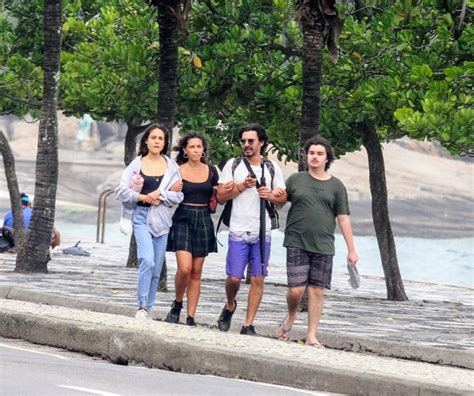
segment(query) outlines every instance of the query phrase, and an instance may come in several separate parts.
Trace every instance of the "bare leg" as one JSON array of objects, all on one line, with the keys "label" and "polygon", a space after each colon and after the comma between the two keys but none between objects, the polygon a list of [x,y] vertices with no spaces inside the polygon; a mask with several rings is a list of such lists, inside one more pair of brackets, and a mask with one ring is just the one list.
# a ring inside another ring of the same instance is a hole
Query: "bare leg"
[{"label": "bare leg", "polygon": [[252,324],[255,317],[262,298],[264,287],[264,276],[251,276],[251,285],[249,290],[247,311],[246,315],[246,319],[243,326],[248,326]]},{"label": "bare leg", "polygon": [[200,294],[201,282],[201,278],[202,270],[205,258],[204,257],[192,258],[192,267],[187,289],[187,315],[194,318]]},{"label": "bare leg", "polygon": [[288,288],[287,297],[288,315],[285,319],[282,326],[286,329],[290,329],[297,317],[297,308],[304,294],[306,287],[302,286],[300,287],[294,287]]},{"label": "bare leg", "polygon": [[178,268],[175,277],[176,302],[177,301],[182,303],[184,294],[188,285],[189,280],[191,272],[192,264],[192,256],[190,252],[184,251],[176,251],[177,264]]},{"label": "bare leg", "polygon": [[232,312],[235,308],[235,299],[240,287],[241,278],[231,277],[227,277],[225,287],[226,292],[227,300],[226,308]]},{"label": "bare leg", "polygon": [[324,288],[310,286],[308,289],[308,298],[309,302],[308,307],[308,328],[307,333],[306,344],[314,345],[320,344],[316,336],[319,324],[323,309],[324,299]]}]

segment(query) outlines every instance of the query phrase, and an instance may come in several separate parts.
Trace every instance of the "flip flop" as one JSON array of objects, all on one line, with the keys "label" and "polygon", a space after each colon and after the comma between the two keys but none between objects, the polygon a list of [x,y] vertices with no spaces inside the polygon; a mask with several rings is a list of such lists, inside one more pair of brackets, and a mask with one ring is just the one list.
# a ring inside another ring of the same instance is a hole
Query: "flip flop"
[{"label": "flip flop", "polygon": [[284,323],[288,317],[288,315],[279,325],[279,326],[276,331],[276,336],[278,340],[287,341],[289,340],[289,332],[291,331],[292,327],[286,328],[284,327]]},{"label": "flip flop", "polygon": [[347,269],[349,273],[350,278],[349,276],[348,282],[352,288],[356,289],[359,288],[360,284],[360,278],[358,270],[356,266],[353,266],[349,263],[347,263]]}]

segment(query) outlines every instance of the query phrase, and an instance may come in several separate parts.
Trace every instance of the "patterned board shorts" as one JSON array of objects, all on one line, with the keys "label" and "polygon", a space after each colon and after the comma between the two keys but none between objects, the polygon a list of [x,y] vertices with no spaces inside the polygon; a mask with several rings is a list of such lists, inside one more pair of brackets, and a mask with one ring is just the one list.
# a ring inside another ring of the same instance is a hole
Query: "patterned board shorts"
[{"label": "patterned board shorts", "polygon": [[181,204],[178,207],[172,219],[173,223],[169,233],[167,251],[187,251],[191,253],[193,257],[205,257],[211,252],[217,252],[217,245],[213,223],[207,206],[194,206]]},{"label": "patterned board shorts", "polygon": [[288,287],[293,287],[310,286],[330,289],[331,285],[333,261],[333,256],[306,251],[302,249],[294,247],[287,247],[287,271]]}]

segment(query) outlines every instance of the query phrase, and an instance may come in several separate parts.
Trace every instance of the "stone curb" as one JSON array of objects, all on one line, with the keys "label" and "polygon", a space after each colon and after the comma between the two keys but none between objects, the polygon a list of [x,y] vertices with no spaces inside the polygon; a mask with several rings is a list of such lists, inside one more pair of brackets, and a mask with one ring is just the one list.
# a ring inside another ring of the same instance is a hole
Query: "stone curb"
[{"label": "stone curb", "polygon": [[[237,347],[223,347],[221,343],[212,344],[209,337],[201,343],[197,337],[187,339],[179,336],[171,337],[159,333],[162,326],[174,326],[152,322],[143,324],[139,332],[133,324],[129,325],[121,319],[109,320],[108,324],[93,323],[94,321],[67,319],[44,313],[16,312],[9,308],[0,310],[0,334],[5,337],[20,338],[31,342],[58,347],[102,357],[119,364],[138,363],[151,367],[186,373],[214,375],[230,378],[238,378],[295,387],[358,395],[392,395],[409,394],[432,395],[464,395],[473,390],[457,384],[450,386],[438,382],[432,378],[425,380],[414,379],[410,374],[390,371],[382,371],[366,372],[361,369],[349,369],[344,365],[345,352],[320,351],[320,362],[305,362],[304,358],[275,354],[270,351],[251,351]],[[324,354],[340,354],[340,360],[334,360],[329,364],[324,358]],[[214,338],[227,336],[215,331]],[[184,333],[191,333],[193,329],[186,329]],[[462,370],[447,367],[446,370]],[[73,310],[68,314],[74,316]],[[381,358],[373,357],[380,362]],[[41,310],[40,304],[36,309]]]},{"label": "stone curb", "polygon": [[[319,335],[321,340],[328,348],[356,352],[364,352],[386,357],[397,358],[463,368],[474,369],[474,352],[469,350],[458,350],[443,348],[412,345],[407,343],[383,340],[340,333],[332,333],[320,331]],[[85,310],[121,315],[132,317],[136,311],[135,307],[114,303],[96,302],[34,291],[17,287],[0,286],[0,298]],[[199,324],[212,328],[216,327],[216,315],[201,314]],[[267,325],[258,325],[258,333],[269,337],[274,337],[275,328]],[[295,329],[291,334],[291,339],[297,340],[306,337],[304,330]],[[154,312],[154,318],[165,318],[167,310],[159,309]],[[238,332],[240,324],[234,322],[230,331]]]}]

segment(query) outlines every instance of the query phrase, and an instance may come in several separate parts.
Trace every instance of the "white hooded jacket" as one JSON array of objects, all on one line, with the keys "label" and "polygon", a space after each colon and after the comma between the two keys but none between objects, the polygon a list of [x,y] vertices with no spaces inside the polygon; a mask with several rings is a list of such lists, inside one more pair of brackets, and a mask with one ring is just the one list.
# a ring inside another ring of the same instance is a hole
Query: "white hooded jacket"
[{"label": "white hooded jacket", "polygon": [[[168,233],[172,223],[172,218],[171,207],[179,203],[183,200],[183,193],[170,191],[170,189],[176,182],[181,180],[181,176],[179,172],[179,168],[175,161],[163,155],[167,162],[167,170],[160,184],[160,196],[161,204],[157,206],[152,204],[148,213],[147,222],[148,229],[153,236],[158,237]],[[132,219],[138,200],[139,192],[134,191],[132,187],[132,176],[140,173],[142,156],[137,156],[128,166],[123,173],[120,185],[114,189],[115,198],[122,202],[122,214],[120,223],[121,231],[130,236],[133,230],[132,225]]]}]

